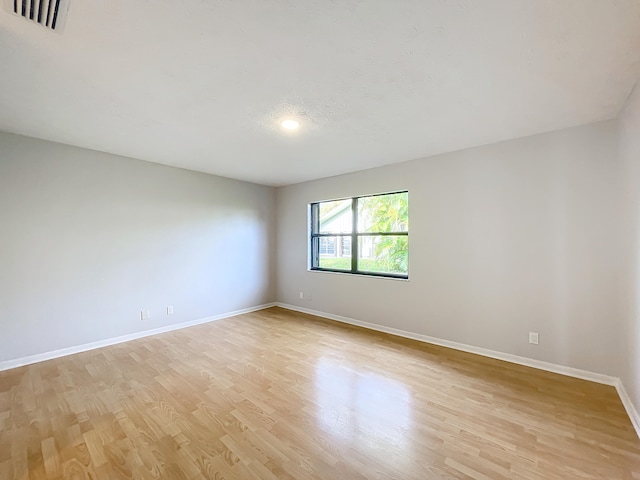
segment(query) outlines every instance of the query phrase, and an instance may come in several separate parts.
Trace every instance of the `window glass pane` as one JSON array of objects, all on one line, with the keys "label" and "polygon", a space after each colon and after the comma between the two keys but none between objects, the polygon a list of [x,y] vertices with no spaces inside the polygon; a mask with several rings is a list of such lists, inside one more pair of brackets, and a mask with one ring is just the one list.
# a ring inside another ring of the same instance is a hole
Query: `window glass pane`
[{"label": "window glass pane", "polygon": [[351,241],[350,237],[336,236],[330,237],[318,237],[319,244],[318,267],[323,268],[346,270],[351,270]]},{"label": "window glass pane", "polygon": [[319,233],[352,233],[352,203],[351,199],[325,202],[320,202],[318,205]]},{"label": "window glass pane", "polygon": [[408,269],[408,236],[398,235],[387,235],[383,236],[363,236],[358,238],[358,270],[366,272],[397,274],[407,275]]},{"label": "window glass pane", "polygon": [[385,232],[404,232],[408,231],[408,192],[389,194],[358,198],[358,232],[366,233]]},{"label": "window glass pane", "polygon": [[336,252],[336,241],[335,237],[319,237],[319,256],[335,256]]}]

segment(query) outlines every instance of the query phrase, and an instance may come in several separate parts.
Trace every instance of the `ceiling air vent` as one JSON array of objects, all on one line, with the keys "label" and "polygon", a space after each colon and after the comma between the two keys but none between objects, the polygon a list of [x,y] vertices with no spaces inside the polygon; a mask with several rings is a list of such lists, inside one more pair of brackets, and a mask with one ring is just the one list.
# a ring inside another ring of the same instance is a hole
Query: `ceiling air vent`
[{"label": "ceiling air vent", "polygon": [[24,18],[25,19],[57,32],[62,32],[66,19],[70,0],[4,0],[6,10]]}]

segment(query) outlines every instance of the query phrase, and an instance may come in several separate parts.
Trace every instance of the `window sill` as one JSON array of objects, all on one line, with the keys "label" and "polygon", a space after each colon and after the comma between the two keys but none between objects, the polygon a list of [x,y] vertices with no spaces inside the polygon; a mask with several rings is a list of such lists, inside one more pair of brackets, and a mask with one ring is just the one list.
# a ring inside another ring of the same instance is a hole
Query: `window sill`
[{"label": "window sill", "polygon": [[409,282],[409,278],[396,277],[362,273],[357,273],[337,271],[320,269],[314,269],[308,268],[306,272],[329,274],[343,275],[355,277],[359,277],[388,280],[392,280],[405,282]]}]

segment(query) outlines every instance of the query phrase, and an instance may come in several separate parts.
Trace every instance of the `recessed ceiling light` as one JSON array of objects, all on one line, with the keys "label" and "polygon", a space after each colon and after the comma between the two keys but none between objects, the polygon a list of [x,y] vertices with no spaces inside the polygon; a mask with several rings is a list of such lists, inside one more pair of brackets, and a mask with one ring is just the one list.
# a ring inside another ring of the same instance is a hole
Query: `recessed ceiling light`
[{"label": "recessed ceiling light", "polygon": [[300,124],[297,120],[289,119],[288,119],[281,122],[281,125],[284,129],[289,130],[295,130],[299,128]]}]

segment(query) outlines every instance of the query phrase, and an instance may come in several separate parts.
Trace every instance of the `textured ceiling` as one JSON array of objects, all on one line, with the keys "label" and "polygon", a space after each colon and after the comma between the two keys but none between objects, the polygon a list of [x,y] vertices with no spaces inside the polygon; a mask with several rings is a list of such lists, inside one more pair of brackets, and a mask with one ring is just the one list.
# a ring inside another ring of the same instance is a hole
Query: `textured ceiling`
[{"label": "textured ceiling", "polygon": [[[0,10],[0,130],[270,185],[289,184],[615,117],[640,74],[640,0],[416,0],[287,1],[265,0],[108,0],[72,0],[64,32],[59,35]],[[297,117],[303,125],[295,134],[284,134],[277,123],[282,117]]]}]

